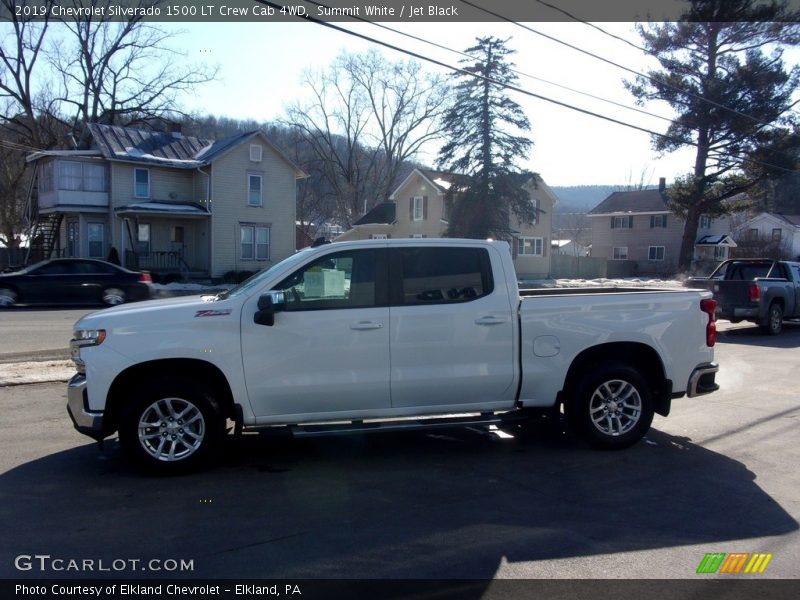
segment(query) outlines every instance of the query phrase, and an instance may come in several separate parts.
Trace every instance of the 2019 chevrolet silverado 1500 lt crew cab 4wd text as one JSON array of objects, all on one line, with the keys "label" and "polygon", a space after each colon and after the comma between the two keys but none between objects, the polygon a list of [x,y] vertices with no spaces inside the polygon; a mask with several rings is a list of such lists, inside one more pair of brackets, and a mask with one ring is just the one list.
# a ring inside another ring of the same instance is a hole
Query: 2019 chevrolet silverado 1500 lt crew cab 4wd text
[{"label": "2019 chevrolet silverado 1500 lt crew cab 4wd text", "polygon": [[225,433],[228,420],[235,422],[235,431],[290,427],[296,435],[496,422],[562,405],[569,425],[590,443],[610,448],[629,446],[648,431],[654,413],[668,414],[673,397],[701,395],[716,390],[713,348],[715,340],[714,304],[710,292],[685,290],[519,290],[508,243],[487,241],[407,239],[332,243],[303,250],[218,296],[183,297],[116,307],[89,314],[77,322],[71,348],[78,372],[68,386],[68,410],[78,430],[99,440],[116,432],[127,455],[147,467],[168,472],[201,463],[214,454]]}]

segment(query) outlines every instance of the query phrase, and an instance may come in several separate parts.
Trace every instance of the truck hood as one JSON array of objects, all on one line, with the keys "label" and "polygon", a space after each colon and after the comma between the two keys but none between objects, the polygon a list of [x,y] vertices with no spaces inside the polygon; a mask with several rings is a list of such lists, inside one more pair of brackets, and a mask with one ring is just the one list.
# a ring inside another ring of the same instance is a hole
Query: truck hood
[{"label": "truck hood", "polygon": [[76,329],[110,328],[122,326],[127,327],[145,323],[149,326],[159,326],[166,327],[177,322],[185,322],[200,316],[226,316],[232,314],[232,301],[215,301],[212,295],[196,295],[137,302],[99,310],[84,316],[74,325]]}]

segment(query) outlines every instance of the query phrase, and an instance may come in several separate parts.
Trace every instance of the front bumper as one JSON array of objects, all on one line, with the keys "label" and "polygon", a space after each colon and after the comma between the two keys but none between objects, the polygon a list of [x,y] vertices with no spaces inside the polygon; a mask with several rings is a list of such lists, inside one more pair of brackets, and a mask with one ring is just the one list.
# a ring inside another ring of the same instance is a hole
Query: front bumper
[{"label": "front bumper", "polygon": [[88,407],[87,385],[85,375],[78,373],[72,377],[68,384],[68,396],[67,410],[76,430],[96,440],[101,440],[105,437],[103,427],[103,411],[90,411]]},{"label": "front bumper", "polygon": [[707,363],[696,367],[690,376],[687,387],[687,397],[694,397],[710,393],[719,389],[719,385],[715,381],[715,376],[719,369],[718,363]]}]

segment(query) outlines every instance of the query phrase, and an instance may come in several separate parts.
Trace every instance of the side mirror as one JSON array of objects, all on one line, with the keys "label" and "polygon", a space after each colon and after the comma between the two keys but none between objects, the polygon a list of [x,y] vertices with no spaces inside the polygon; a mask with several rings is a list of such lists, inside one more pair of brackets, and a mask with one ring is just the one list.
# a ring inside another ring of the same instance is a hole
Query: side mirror
[{"label": "side mirror", "polygon": [[275,313],[283,309],[284,305],[284,295],[282,291],[270,291],[260,296],[258,302],[258,310],[253,317],[256,324],[267,326],[273,326],[275,321]]}]

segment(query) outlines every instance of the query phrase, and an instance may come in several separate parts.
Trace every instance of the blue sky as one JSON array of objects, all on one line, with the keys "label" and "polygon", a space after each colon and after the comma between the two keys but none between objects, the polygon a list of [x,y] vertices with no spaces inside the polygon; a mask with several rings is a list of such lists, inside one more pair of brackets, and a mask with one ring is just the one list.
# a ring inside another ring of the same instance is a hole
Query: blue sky
[{"label": "blue sky", "polygon": [[[219,80],[202,86],[194,97],[184,99],[184,107],[197,112],[239,118],[270,120],[282,118],[288,103],[302,99],[307,92],[300,83],[304,69],[325,68],[342,49],[353,52],[367,51],[373,44],[311,23],[214,23],[186,24],[173,44],[185,52],[189,61],[219,65]],[[661,176],[669,180],[692,169],[693,155],[690,149],[659,158],[650,148],[650,135],[541,101],[511,93],[512,97],[523,106],[532,125],[533,151],[524,166],[541,174],[549,185],[582,185],[595,184],[656,183]],[[387,25],[458,50],[471,46],[479,34],[510,38],[518,71],[634,107],[633,97],[624,89],[622,80],[633,76],[629,73],[508,23],[396,23]],[[582,23],[532,23],[526,25],[638,71],[657,66],[653,58]],[[527,90],[656,131],[665,131],[667,121],[623,109],[523,77],[518,84]],[[354,24],[347,27],[455,65],[460,57],[367,24]],[[603,29],[638,43],[638,38],[631,23],[602,23]],[[655,103],[644,108],[667,119],[673,115],[668,105]],[[390,50],[379,49],[389,59],[403,59],[408,57]],[[431,148],[428,156],[434,157],[436,149]]]}]

